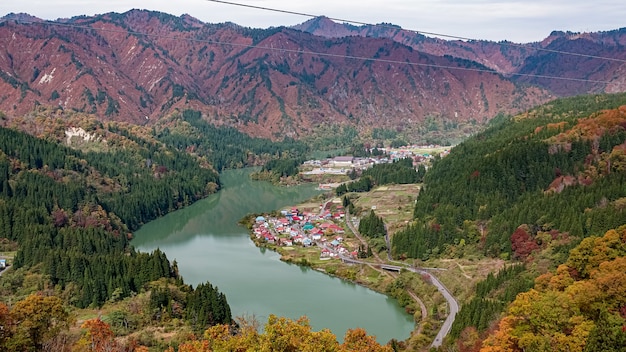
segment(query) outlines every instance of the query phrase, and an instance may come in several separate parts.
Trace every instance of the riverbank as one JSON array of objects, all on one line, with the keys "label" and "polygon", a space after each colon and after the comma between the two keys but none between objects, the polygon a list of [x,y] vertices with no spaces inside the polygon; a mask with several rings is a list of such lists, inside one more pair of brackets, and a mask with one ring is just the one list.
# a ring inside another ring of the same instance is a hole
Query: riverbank
[{"label": "riverbank", "polygon": [[[282,261],[309,267],[328,275],[352,282],[388,296],[397,300],[407,313],[412,315],[415,324],[413,332],[405,341],[407,345],[417,349],[429,347],[434,342],[441,342],[442,337],[437,335],[443,322],[448,316],[449,307],[445,298],[437,287],[432,285],[433,280],[428,274],[399,269],[395,271],[385,270],[391,263],[371,250],[370,245],[358,232],[357,225],[350,220],[350,214],[345,212],[340,199],[330,195],[324,202],[316,201],[304,203],[272,213],[255,215],[247,217],[246,224],[250,230],[250,236],[257,246],[278,252]],[[387,253],[381,253],[382,257],[387,258]],[[408,203],[412,200],[408,197],[404,197]],[[403,205],[394,205],[402,210]],[[369,203],[372,197],[365,197]],[[377,248],[386,248],[377,244]]]}]

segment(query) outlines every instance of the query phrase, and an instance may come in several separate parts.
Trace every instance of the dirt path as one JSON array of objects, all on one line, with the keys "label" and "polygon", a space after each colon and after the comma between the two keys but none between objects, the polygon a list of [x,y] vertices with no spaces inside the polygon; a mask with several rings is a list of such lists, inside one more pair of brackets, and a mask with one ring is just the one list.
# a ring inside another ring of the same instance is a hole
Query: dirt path
[{"label": "dirt path", "polygon": [[[428,314],[427,309],[425,305],[421,299],[412,291],[407,289],[407,293],[420,305],[421,311],[421,321],[423,321],[427,318]],[[420,321],[418,325],[418,329],[416,331],[416,335],[422,334],[423,326]]]},{"label": "dirt path", "polygon": [[458,266],[462,273],[465,278],[466,276],[466,278],[471,280],[473,278],[467,274],[464,269],[460,264],[461,263],[456,262],[454,263]]},{"label": "dirt path", "polygon": [[[367,247],[368,245],[367,243],[362,237],[350,219],[349,213],[347,211],[345,214],[345,221],[348,226],[352,232],[363,245]],[[374,256],[379,263],[384,263],[383,258],[382,260],[377,252],[372,251],[373,256]]]}]

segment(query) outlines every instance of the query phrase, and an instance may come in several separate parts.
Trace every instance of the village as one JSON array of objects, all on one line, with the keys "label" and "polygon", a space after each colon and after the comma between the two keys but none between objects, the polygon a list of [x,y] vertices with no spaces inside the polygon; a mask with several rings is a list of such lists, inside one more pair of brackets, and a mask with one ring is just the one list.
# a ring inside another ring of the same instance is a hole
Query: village
[{"label": "village", "polygon": [[[280,212],[280,216],[256,216],[252,229],[252,237],[259,244],[277,249],[281,248],[283,253],[298,247],[316,247],[320,249],[319,260],[341,259],[345,261],[354,260],[359,257],[359,249],[366,250],[365,245],[359,240],[358,236],[351,236],[358,224],[347,224],[346,219],[346,214],[339,198],[332,198],[319,206],[319,210],[314,208],[300,209],[294,207]],[[319,174],[344,175],[356,170],[364,170],[376,164],[387,163],[406,158],[412,159],[414,166],[429,164],[435,156],[443,157],[450,152],[451,146],[428,145],[422,146],[415,145],[399,148],[380,148],[381,154],[377,156],[367,157],[339,156],[322,160],[308,160],[301,166],[303,175]],[[341,182],[333,183],[320,183],[319,188],[323,190],[330,190],[338,186]]]},{"label": "village", "polygon": [[302,211],[295,207],[280,212],[281,216],[275,217],[256,216],[253,228],[253,235],[256,242],[275,247],[292,247],[296,246],[307,247],[317,246],[320,250],[320,260],[341,259],[356,259],[358,254],[358,244],[346,239],[345,229],[338,224],[345,224],[345,211],[341,205],[335,205],[331,200],[320,206],[319,214],[312,211]]},{"label": "village", "polygon": [[[371,167],[376,164],[389,163],[406,158],[411,158],[416,167],[420,164],[429,164],[436,156],[443,157],[447,155],[453,146],[425,145],[412,145],[399,148],[379,148],[380,155],[365,157],[343,156],[338,156],[321,160],[308,160],[303,163],[302,168],[306,170],[301,173],[305,175],[320,174],[331,174],[340,175],[352,170],[364,170]],[[374,154],[371,149],[370,153]]]}]

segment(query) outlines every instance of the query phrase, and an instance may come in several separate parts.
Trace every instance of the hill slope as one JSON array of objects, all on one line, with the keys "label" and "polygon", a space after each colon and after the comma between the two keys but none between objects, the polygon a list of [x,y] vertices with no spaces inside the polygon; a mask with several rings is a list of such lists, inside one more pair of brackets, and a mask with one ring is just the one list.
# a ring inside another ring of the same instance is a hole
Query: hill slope
[{"label": "hill slope", "polygon": [[[478,246],[487,254],[522,259],[549,242],[541,235],[554,231],[575,239],[600,234],[625,223],[624,208],[626,173],[626,94],[589,96],[558,100],[507,121],[497,123],[486,131],[453,148],[450,155],[436,163],[425,177],[425,185],[416,202],[414,222],[407,231],[397,233],[393,239],[393,250],[396,255],[425,259],[433,255],[462,249],[466,245]],[[515,231],[524,225],[523,233]]]}]

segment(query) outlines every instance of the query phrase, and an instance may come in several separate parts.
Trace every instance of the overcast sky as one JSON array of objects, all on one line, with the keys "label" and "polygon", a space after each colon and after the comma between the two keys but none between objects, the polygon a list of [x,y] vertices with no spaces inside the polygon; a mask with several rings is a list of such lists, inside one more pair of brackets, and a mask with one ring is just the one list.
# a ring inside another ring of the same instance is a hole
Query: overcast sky
[{"label": "overcast sky", "polygon": [[[546,37],[554,30],[578,32],[590,32],[611,30],[626,27],[626,0],[620,0],[358,0],[311,0],[307,1],[269,0],[230,0],[231,2],[344,19],[368,23],[391,23],[409,29],[460,37],[498,41],[505,40],[521,43],[540,41]],[[233,22],[243,26],[258,28],[297,24],[306,21],[309,17],[291,15],[212,2],[205,0],[0,0],[0,17],[10,13],[27,13],[40,18],[51,20],[81,15],[90,15],[112,12],[124,12],[133,8],[154,10],[176,15],[188,14],[207,23]]]}]

